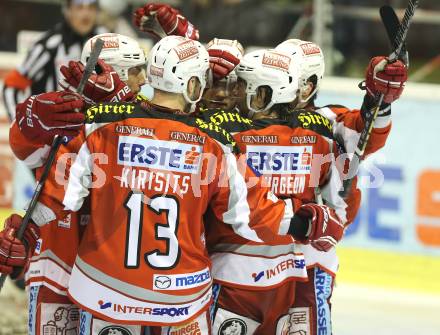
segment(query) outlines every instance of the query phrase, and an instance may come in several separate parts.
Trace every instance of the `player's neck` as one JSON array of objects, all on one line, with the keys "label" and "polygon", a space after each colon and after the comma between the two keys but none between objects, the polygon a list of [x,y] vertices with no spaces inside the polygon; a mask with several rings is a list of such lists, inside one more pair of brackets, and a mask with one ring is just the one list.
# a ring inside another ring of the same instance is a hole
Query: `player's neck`
[{"label": "player's neck", "polygon": [[184,111],[186,103],[185,100],[181,94],[170,93],[161,91],[159,90],[155,90],[153,99],[151,101],[152,104],[164,107],[170,109],[175,110]]}]

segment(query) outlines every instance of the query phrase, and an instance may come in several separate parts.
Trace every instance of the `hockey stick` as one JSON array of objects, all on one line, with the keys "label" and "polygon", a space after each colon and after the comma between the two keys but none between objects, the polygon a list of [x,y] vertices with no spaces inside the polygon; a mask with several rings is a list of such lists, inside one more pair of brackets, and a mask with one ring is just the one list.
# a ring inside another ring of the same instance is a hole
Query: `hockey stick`
[{"label": "hockey stick", "polygon": [[[380,94],[375,97],[375,102],[374,107],[367,111],[366,112],[364,118],[364,128],[361,133],[354,155],[349,164],[348,178],[343,181],[343,189],[338,193],[344,198],[346,198],[351,188],[354,178],[357,174],[361,160],[372,131],[374,123],[381,105],[383,101],[384,95]],[[398,30],[397,35],[393,43],[394,49],[388,58],[388,63],[392,63],[396,61],[401,53],[404,45],[411,21],[414,15],[419,2],[418,0],[410,0],[405,12],[405,14],[401,24]]]},{"label": "hockey stick", "polygon": [[[394,49],[398,47],[395,43],[398,31],[400,27],[400,22],[398,17],[396,13],[392,7],[388,5],[385,5],[380,8],[380,15],[383,23],[388,35],[390,41],[392,45],[390,46]],[[408,68],[409,65],[409,59],[408,52],[406,48],[406,43],[404,43],[398,58],[404,62]]]},{"label": "hockey stick", "polygon": [[[50,150],[41,176],[36,186],[32,197],[20,227],[17,232],[16,238],[22,240],[25,231],[30,221],[32,214],[36,207],[38,200],[50,171],[52,165],[55,159],[56,154],[60,146],[63,142],[63,137],[59,136],[55,136]],[[97,39],[94,44],[93,49],[84,69],[84,73],[76,90],[77,94],[82,94],[86,83],[95,68],[100,53],[104,44],[103,40]],[[0,292],[8,275],[3,273],[0,278]]]}]

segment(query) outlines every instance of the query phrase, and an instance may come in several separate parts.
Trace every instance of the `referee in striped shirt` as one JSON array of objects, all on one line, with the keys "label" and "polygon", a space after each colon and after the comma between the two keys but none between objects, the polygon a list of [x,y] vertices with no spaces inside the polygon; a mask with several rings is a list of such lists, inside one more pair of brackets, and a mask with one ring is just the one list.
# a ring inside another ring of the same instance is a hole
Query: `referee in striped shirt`
[{"label": "referee in striped shirt", "polygon": [[59,71],[60,66],[71,60],[79,60],[81,55],[83,44],[92,36],[106,32],[103,28],[96,27],[96,22],[98,11],[98,0],[66,0],[63,7],[63,21],[47,32],[31,47],[23,63],[16,69],[10,72],[5,78],[3,90],[3,97],[9,117],[11,121],[15,119],[15,109],[17,104],[23,101],[29,96],[59,89],[58,84],[58,80],[61,75]]}]

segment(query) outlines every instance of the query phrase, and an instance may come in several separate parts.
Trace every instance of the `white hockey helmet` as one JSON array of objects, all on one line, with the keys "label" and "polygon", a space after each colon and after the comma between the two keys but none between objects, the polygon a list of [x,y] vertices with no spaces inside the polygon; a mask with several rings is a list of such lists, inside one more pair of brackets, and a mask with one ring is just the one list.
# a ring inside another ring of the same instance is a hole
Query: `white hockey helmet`
[{"label": "white hockey helmet", "polygon": [[[262,49],[246,54],[236,69],[237,77],[246,81],[246,94],[247,106],[252,113],[256,113],[265,111],[271,108],[274,104],[287,103],[292,102],[297,97],[298,87],[299,69],[293,58],[288,54],[272,49]],[[258,87],[267,86],[272,89],[272,95],[270,101],[263,109],[257,110],[251,107],[251,100],[253,96],[256,96]]]},{"label": "white hockey helmet", "polygon": [[289,39],[278,45],[275,49],[289,54],[293,56],[295,60],[300,66],[300,81],[299,86],[301,94],[306,89],[309,78],[315,75],[317,81],[314,89],[306,99],[301,99],[302,94],[299,95],[300,102],[308,102],[318,90],[320,86],[324,74],[325,68],[324,56],[320,47],[313,42],[296,39]]},{"label": "white hockey helmet", "polygon": [[104,41],[104,45],[99,57],[99,58],[104,60],[107,64],[111,65],[118,74],[121,79],[125,82],[128,80],[128,69],[139,66],[145,66],[146,60],[144,52],[137,41],[129,37],[114,33],[105,33],[93,37],[86,42],[82,50],[81,61],[84,65],[86,63],[91,53],[91,51],[95,41],[99,38]]},{"label": "white hockey helmet", "polygon": [[[209,56],[207,50],[200,42],[183,37],[170,35],[162,39],[154,45],[148,55],[147,68],[147,76],[149,83],[152,87],[166,92],[183,94],[186,101],[194,107],[201,98],[206,85],[207,72],[209,68]],[[193,77],[198,78],[201,88],[199,96],[194,99],[190,99],[187,92],[188,82]]]}]

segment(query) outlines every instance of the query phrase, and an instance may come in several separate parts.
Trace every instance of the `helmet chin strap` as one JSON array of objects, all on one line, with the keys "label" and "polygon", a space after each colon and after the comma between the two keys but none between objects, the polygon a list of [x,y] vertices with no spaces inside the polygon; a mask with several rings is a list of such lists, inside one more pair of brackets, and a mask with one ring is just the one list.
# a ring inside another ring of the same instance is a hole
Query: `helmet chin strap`
[{"label": "helmet chin strap", "polygon": [[251,99],[254,95],[255,97],[255,93],[248,93],[246,97],[247,106],[249,111],[248,114],[248,115],[251,119],[256,113],[259,113],[264,112],[270,109],[274,104],[275,103],[271,100],[266,106],[261,109],[256,109],[251,107]]},{"label": "helmet chin strap", "polygon": [[310,93],[306,99],[304,99],[302,98],[303,94],[302,94],[307,87],[307,85],[308,84],[304,83],[301,88],[299,93],[298,102],[301,103],[307,103],[314,95],[317,92],[318,88],[316,84],[315,87],[313,91],[311,92]]},{"label": "helmet chin strap", "polygon": [[186,86],[183,92],[183,95],[185,100],[190,106],[190,108],[188,114],[192,114],[195,111],[197,103],[201,100],[206,84],[205,84],[202,82],[200,82],[201,87],[200,90],[199,97],[195,100],[191,100],[188,95],[188,85],[189,79],[186,84]]}]

